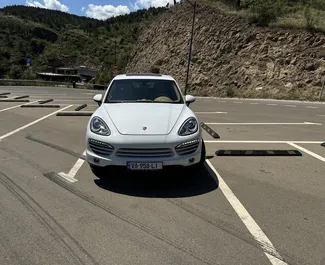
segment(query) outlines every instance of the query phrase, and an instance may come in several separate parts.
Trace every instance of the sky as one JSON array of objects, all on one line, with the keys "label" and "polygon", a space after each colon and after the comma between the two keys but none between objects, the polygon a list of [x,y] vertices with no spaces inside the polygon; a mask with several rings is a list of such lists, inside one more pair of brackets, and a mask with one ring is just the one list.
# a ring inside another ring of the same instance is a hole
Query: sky
[{"label": "sky", "polygon": [[114,16],[126,14],[137,10],[138,9],[148,8],[152,6],[157,7],[162,6],[166,6],[168,2],[171,6],[174,2],[174,0],[119,0],[121,1],[113,0],[0,0],[0,8],[9,5],[22,5],[38,7],[42,7],[44,8],[58,10],[69,13],[103,20]]}]

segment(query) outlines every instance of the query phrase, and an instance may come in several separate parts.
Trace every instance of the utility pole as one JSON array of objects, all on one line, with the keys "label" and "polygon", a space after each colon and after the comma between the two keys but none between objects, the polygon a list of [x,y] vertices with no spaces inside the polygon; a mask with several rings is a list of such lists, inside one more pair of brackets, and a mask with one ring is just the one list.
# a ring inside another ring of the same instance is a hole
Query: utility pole
[{"label": "utility pole", "polygon": [[196,12],[196,7],[197,5],[195,1],[194,4],[188,0],[187,0],[193,8],[193,12],[192,27],[190,41],[189,47],[188,62],[186,75],[185,88],[185,94],[186,96],[188,86],[188,82],[190,66],[192,51],[192,47],[194,31],[195,16]]},{"label": "utility pole", "polygon": [[115,64],[117,64],[117,41],[115,38]]}]

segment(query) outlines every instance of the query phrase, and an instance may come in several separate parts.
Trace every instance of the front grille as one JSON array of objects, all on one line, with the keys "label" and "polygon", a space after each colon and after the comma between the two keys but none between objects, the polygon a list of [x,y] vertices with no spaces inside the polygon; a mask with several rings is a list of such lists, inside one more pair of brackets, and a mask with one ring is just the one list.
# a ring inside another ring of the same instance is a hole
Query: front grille
[{"label": "front grille", "polygon": [[199,139],[183,143],[179,145],[175,148],[177,154],[182,156],[183,155],[188,155],[194,153],[197,149],[199,145]]},{"label": "front grille", "polygon": [[127,148],[121,148],[119,149],[118,149],[115,155],[121,157],[131,157],[148,158],[152,158],[169,157],[173,156],[173,152],[171,149],[167,148],[155,148],[147,149]]},{"label": "front grille", "polygon": [[89,146],[90,148],[95,154],[108,156],[111,155],[114,149],[110,144],[103,142],[92,139],[89,139]]}]

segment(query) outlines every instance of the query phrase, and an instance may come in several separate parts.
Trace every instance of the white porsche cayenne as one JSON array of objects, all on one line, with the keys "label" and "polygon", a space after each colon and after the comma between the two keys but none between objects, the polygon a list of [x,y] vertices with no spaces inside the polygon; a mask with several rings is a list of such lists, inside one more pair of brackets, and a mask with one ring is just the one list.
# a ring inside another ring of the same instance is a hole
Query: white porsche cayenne
[{"label": "white porsche cayenne", "polygon": [[87,126],[86,139],[86,160],[95,174],[102,173],[102,169],[112,166],[120,166],[130,170],[161,170],[170,166],[179,166],[184,168],[197,169],[201,168],[205,160],[205,148],[200,125],[196,116],[188,106],[196,99],[191,95],[184,96],[175,80],[171,76],[156,74],[126,74],[116,76],[109,85],[104,95],[100,94],[95,95],[93,99],[98,103],[99,107],[92,115]]}]

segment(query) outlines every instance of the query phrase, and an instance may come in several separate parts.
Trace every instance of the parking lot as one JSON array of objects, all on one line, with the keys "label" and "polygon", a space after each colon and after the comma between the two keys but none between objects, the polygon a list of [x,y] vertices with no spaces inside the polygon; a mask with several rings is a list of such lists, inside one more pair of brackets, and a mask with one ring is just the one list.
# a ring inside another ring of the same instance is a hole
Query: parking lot
[{"label": "parking lot", "polygon": [[[296,264],[325,265],[325,148],[321,144],[325,142],[325,104],[291,101],[200,98],[191,106],[200,120],[218,134],[221,138],[214,138],[204,130],[204,137],[207,149],[206,169],[193,180],[188,180],[181,172],[154,174],[145,177],[134,175],[112,175],[105,181],[101,181],[92,173],[84,159],[86,125],[92,112],[98,107],[92,99],[93,95],[105,92],[79,89],[51,87],[0,87],[0,147],[0,213],[1,219],[0,234],[0,264],[160,264],[237,264]],[[82,113],[86,116],[57,116],[63,112]],[[276,150],[286,150],[288,155],[275,156]],[[252,156],[252,150],[265,150],[257,156]],[[234,155],[236,150],[245,150],[242,156]],[[13,101],[18,97],[29,102],[4,102]],[[41,107],[27,107],[22,105],[44,105]],[[85,103],[85,108],[74,110]],[[38,101],[52,100],[43,104]]]}]

